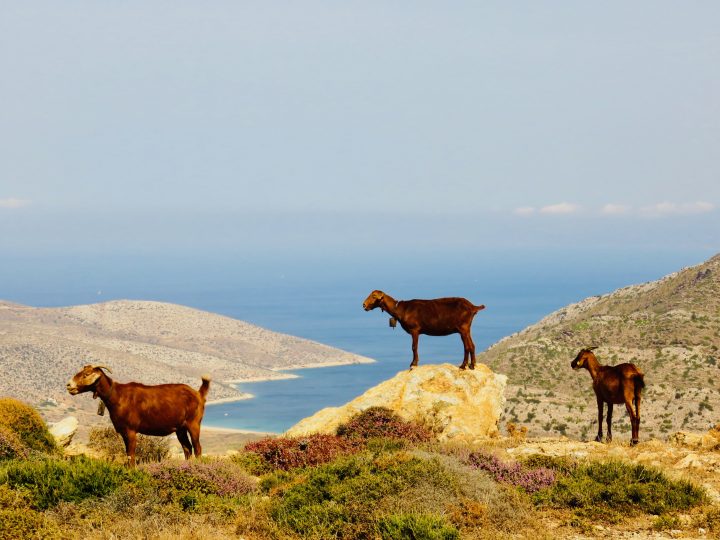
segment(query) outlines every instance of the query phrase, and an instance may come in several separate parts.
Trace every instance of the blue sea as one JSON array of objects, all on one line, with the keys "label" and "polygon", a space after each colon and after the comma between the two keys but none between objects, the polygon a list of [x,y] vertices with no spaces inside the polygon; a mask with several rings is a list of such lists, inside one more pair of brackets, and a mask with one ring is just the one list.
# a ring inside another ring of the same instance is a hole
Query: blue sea
[{"label": "blue sea", "polygon": [[[616,252],[611,256],[600,257],[556,252],[466,260],[459,256],[441,263],[417,260],[392,264],[362,265],[291,264],[287,261],[275,261],[248,272],[247,261],[217,260],[198,265],[188,260],[111,260],[77,260],[39,270],[28,261],[14,260],[16,271],[0,269],[0,298],[35,306],[62,306],[125,298],[174,302],[237,318],[276,331],[303,337],[377,360],[373,364],[294,370],[297,379],[239,384],[239,388],[256,396],[252,399],[207,406],[204,425],[279,433],[324,407],[342,405],[378,383],[407,368],[411,360],[410,337],[399,327],[390,329],[387,315],[379,310],[364,312],[361,303],[373,289],[381,289],[398,299],[462,296],[488,307],[477,315],[472,330],[478,353],[505,336],[518,331],[565,305],[630,284],[652,280],[685,266],[700,263],[713,253],[664,253],[644,254]],[[458,335],[443,337],[420,336],[420,364],[449,362],[458,365],[462,359],[462,346]]]}]

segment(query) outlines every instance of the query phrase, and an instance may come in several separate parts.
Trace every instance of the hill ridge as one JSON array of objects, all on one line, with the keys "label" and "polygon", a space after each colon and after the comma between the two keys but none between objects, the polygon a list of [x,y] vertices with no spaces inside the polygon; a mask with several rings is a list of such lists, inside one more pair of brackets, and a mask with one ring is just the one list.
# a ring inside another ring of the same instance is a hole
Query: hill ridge
[{"label": "hill ridge", "polygon": [[[598,346],[598,358],[603,365],[634,361],[645,373],[648,384],[640,433],[660,437],[681,429],[707,431],[713,424],[711,411],[719,406],[720,374],[717,359],[720,346],[720,253],[702,263],[684,268],[653,281],[626,286],[605,294],[592,296],[554,311],[528,327],[499,341],[478,356],[478,360],[509,376],[508,399],[504,420],[527,425],[534,436],[563,435],[586,438],[596,430],[595,399],[586,373],[573,373],[568,365],[579,349],[586,346]],[[615,418],[616,429],[624,430],[630,426],[624,413]]]}]

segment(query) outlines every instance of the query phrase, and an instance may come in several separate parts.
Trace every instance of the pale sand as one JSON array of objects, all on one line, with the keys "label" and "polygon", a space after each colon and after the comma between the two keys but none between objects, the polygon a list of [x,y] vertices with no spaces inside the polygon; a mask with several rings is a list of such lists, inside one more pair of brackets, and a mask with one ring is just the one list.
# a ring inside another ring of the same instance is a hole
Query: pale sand
[{"label": "pale sand", "polygon": [[292,370],[307,369],[312,369],[326,367],[349,366],[357,364],[365,364],[376,363],[376,360],[372,359],[364,359],[358,361],[349,363],[347,362],[334,362],[316,363],[306,364],[294,366],[290,366],[279,368],[271,368],[272,371],[279,372]]},{"label": "pale sand", "polygon": [[260,431],[249,430],[232,428],[219,427],[209,426],[202,425],[201,430],[204,432],[206,432],[236,434],[261,435],[275,435],[276,433]]},{"label": "pale sand", "polygon": [[241,401],[254,398],[255,397],[253,394],[245,393],[241,396],[235,397],[221,398],[214,400],[206,401],[206,405],[211,405],[225,403]]},{"label": "pale sand", "polygon": [[[226,380],[221,382],[228,384],[233,385],[246,383],[257,382],[261,382],[283,380],[298,378],[300,377],[298,375],[290,374],[280,374],[279,376],[273,377],[264,377],[260,376],[241,379]],[[281,370],[270,369],[269,370],[277,373]],[[298,369],[296,368],[282,368],[283,370],[288,369]],[[335,364],[326,364],[324,365],[331,366]]]}]

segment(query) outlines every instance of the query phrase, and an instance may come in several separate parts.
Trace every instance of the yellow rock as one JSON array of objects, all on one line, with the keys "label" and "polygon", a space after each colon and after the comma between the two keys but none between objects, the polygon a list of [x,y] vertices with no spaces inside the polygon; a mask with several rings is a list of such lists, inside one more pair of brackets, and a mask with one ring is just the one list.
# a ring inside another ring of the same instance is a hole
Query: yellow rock
[{"label": "yellow rock", "polygon": [[406,420],[421,420],[436,428],[440,440],[474,440],[499,436],[498,424],[505,402],[504,392],[507,379],[505,375],[496,374],[484,364],[478,364],[475,370],[461,370],[450,364],[420,366],[412,370],[401,371],[392,378],[377,385],[343,406],[322,409],[312,416],[302,420],[285,433],[289,436],[299,436],[314,433],[334,433],[340,424],[348,421],[352,416],[373,406],[382,406],[390,409]]}]

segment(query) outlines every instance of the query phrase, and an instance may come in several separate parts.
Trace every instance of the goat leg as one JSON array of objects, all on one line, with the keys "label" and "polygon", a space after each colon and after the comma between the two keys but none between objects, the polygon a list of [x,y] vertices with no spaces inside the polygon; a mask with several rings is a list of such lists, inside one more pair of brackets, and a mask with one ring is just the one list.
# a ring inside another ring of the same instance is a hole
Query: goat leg
[{"label": "goat leg", "polygon": [[469,346],[468,339],[466,335],[461,333],[460,335],[463,344],[464,352],[463,363],[458,367],[462,370],[464,370],[468,367],[469,353],[470,351]]},{"label": "goat leg", "polygon": [[411,334],[412,338],[412,343],[413,359],[410,365],[411,370],[418,365],[419,360],[418,351],[418,347],[419,333],[414,332]]},{"label": "goat leg", "polygon": [[602,429],[603,421],[603,413],[604,403],[602,399],[598,396],[596,396],[597,400],[598,416],[598,432],[595,441],[598,442],[603,442],[603,433]]}]

